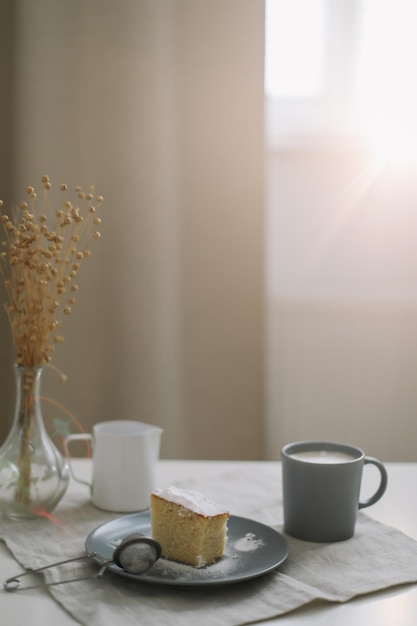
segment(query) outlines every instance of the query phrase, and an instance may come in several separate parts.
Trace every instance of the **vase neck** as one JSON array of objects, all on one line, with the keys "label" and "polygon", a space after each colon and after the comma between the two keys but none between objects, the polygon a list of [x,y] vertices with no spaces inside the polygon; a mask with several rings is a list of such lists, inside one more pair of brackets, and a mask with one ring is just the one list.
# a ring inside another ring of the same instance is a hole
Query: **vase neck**
[{"label": "vase neck", "polygon": [[41,378],[43,373],[44,367],[42,366],[30,367],[26,367],[15,364],[14,368],[16,380],[19,384],[31,389],[35,388],[39,391],[41,382]]},{"label": "vase neck", "polygon": [[43,422],[40,404],[41,392],[41,379],[44,368],[42,366],[36,367],[23,367],[15,364],[16,394],[16,419],[21,420],[23,415],[30,416],[32,420]]}]

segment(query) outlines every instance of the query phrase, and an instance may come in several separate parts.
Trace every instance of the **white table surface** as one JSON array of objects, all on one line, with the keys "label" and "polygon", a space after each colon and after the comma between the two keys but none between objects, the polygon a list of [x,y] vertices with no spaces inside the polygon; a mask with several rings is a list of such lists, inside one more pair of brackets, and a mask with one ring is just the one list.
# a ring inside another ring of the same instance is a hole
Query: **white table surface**
[{"label": "white table surface", "polygon": [[[335,626],[350,626],[354,624],[376,624],[380,626],[415,626],[417,622],[417,585],[409,585],[357,598],[345,604],[319,603],[305,607],[276,619],[262,622],[267,625],[276,624],[282,626]],[[389,477],[388,489],[381,501],[365,510],[368,515],[379,521],[397,528],[417,540],[417,463],[392,463],[387,465]],[[0,608],[1,624],[5,626],[73,626],[78,623],[62,609],[44,589],[29,590],[22,592],[9,593],[0,588]],[[158,464],[158,483],[167,484],[174,480],[183,480],[191,475],[195,478],[214,477],[217,472],[222,473],[225,469],[246,467],[250,464],[255,472],[257,465],[268,463],[274,465],[274,462],[173,461],[172,461],[164,460]],[[0,582],[19,572],[20,568],[4,544],[0,542]],[[78,475],[89,476],[90,460],[77,460],[74,467]],[[365,474],[363,489],[366,491],[368,483],[370,490],[374,477],[370,472]],[[84,488],[71,480],[69,490],[79,490]]]}]

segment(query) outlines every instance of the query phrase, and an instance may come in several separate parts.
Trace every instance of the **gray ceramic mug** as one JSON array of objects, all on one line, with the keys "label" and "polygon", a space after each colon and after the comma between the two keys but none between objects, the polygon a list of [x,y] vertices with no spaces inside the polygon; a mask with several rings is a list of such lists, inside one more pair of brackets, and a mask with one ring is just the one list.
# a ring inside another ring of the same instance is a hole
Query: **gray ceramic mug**
[{"label": "gray ceramic mug", "polygon": [[[282,472],[284,519],[284,531],[295,537],[306,541],[321,542],[331,542],[349,539],[354,533],[357,514],[357,510],[372,505],[380,499],[386,490],[387,482],[387,473],[383,464],[375,458],[367,457],[361,449],[348,444],[324,441],[304,441],[287,444],[282,450]],[[366,500],[359,500],[363,466],[371,463],[380,471],[380,483],[374,494]]]}]

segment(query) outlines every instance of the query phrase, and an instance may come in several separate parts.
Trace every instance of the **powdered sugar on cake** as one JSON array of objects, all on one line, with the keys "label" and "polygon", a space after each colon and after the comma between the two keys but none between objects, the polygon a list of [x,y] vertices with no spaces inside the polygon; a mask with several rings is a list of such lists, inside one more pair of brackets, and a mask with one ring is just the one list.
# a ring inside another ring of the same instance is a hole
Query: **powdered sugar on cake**
[{"label": "powdered sugar on cake", "polygon": [[192,511],[197,514],[207,517],[211,517],[224,514],[228,512],[207,498],[201,493],[197,491],[189,489],[178,488],[174,486],[169,486],[171,487],[160,489],[156,489],[153,493],[157,496],[166,500],[180,505]]}]

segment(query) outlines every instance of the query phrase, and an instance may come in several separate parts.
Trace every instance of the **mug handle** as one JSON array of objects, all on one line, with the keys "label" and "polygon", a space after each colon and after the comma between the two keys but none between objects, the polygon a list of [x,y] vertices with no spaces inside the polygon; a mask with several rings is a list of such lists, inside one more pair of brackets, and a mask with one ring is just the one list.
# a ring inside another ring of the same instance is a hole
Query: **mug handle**
[{"label": "mug handle", "polygon": [[359,509],[367,507],[377,502],[381,498],[385,491],[387,486],[388,479],[387,472],[385,467],[379,460],[372,457],[364,457],[364,465],[368,464],[372,464],[376,466],[380,473],[380,483],[378,488],[374,494],[371,497],[364,501],[359,501]]},{"label": "mug handle", "polygon": [[63,445],[65,452],[66,457],[68,462],[70,473],[73,479],[79,483],[87,486],[91,490],[93,485],[89,482],[81,479],[76,476],[73,470],[71,459],[69,451],[69,446],[68,444],[72,441],[89,439],[92,445],[92,435],[88,433],[84,433],[80,434],[72,434],[65,437],[63,441]]}]

